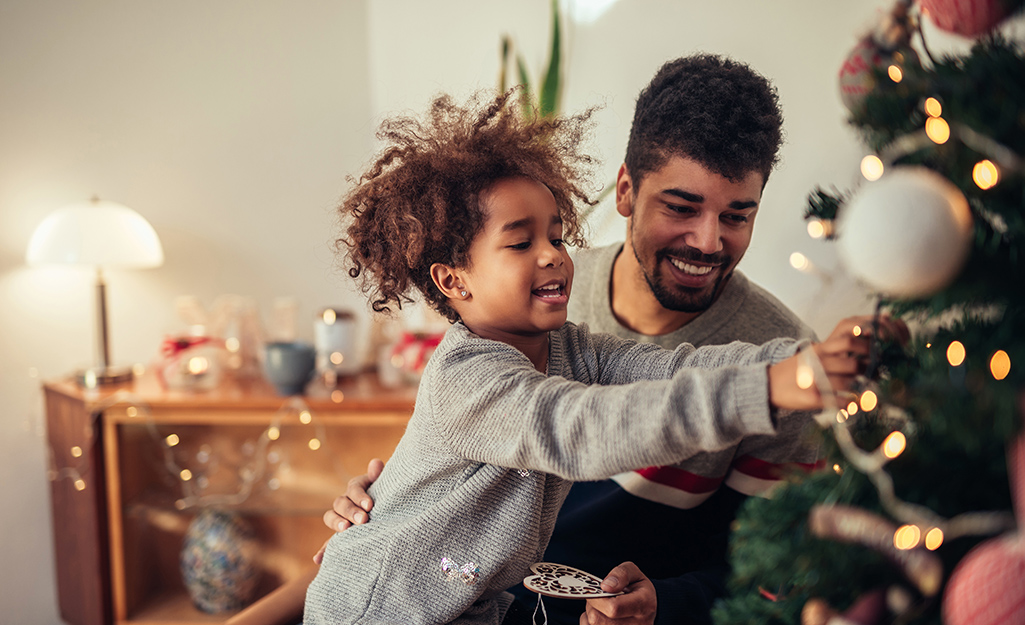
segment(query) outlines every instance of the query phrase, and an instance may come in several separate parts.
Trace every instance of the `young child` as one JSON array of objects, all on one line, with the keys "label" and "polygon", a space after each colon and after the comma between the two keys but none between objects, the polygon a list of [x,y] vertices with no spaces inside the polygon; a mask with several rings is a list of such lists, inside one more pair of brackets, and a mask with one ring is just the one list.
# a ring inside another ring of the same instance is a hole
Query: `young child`
[{"label": "young child", "polygon": [[[759,346],[740,344],[697,350],[687,344],[673,351],[596,334],[565,321],[574,270],[564,242],[582,243],[576,203],[588,200],[582,189],[590,160],[579,151],[589,116],[526,122],[510,92],[487,103],[458,106],[447,96],[435,100],[425,120],[402,117],[385,122],[380,135],[389,144],[340,207],[350,222],[345,239],[352,278],[361,278],[376,311],[409,301],[414,290],[453,323],[425,368],[408,428],[380,478],[373,485],[374,521],[335,535],[328,544],[319,572],[307,591],[304,619],[307,624],[380,623],[501,623],[512,598],[504,589],[521,582],[533,562],[540,561],[571,480],[593,480],[640,467],[670,464],[701,450],[714,450],[748,435],[773,432],[780,410],[812,409],[822,405],[817,391],[796,385],[798,343],[782,339]],[[835,388],[846,388],[868,348],[845,327],[814,348]],[[616,523],[607,539],[631,530],[628,523]]]}]

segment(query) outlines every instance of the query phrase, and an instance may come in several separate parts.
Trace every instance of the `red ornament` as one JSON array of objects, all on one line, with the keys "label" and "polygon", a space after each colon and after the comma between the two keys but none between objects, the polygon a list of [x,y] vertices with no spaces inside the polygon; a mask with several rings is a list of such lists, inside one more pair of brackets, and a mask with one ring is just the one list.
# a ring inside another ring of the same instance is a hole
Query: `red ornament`
[{"label": "red ornament", "polygon": [[841,67],[839,74],[839,83],[841,100],[848,110],[854,112],[859,109],[866,95],[873,90],[875,83],[873,72],[875,68],[882,66],[884,60],[883,55],[871,37],[866,37],[859,42],[846,59]]},{"label": "red ornament", "polygon": [[[962,559],[952,573],[943,598],[943,617],[946,625],[1017,625],[1025,623],[1025,535],[1020,530],[985,542],[977,546]],[[1022,523],[1025,518],[1025,434],[1021,434],[1008,447],[1008,459],[1009,475],[1019,528],[1025,527]],[[1025,394],[1021,401],[1025,408]]]},{"label": "red ornament", "polygon": [[1019,532],[989,540],[977,546],[962,559],[952,574],[944,594],[942,609],[944,622],[948,625],[1014,625],[1025,623],[1025,540]]},{"label": "red ornament", "polygon": [[1008,3],[1001,0],[920,0],[919,3],[922,11],[939,29],[967,37],[976,37],[989,32],[1009,16]]}]

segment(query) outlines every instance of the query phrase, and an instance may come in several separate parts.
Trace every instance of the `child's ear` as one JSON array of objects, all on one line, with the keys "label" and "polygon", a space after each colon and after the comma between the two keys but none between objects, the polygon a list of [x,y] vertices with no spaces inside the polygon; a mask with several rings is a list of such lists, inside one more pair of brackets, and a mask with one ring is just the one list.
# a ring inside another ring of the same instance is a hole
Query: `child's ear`
[{"label": "child's ear", "polygon": [[632,213],[633,186],[633,182],[625,163],[622,164],[618,173],[615,189],[616,197],[616,209],[623,217],[630,217]]},{"label": "child's ear", "polygon": [[433,281],[440,291],[449,299],[457,299],[462,300],[467,298],[467,292],[463,282],[456,269],[441,263],[433,263],[430,269],[430,273]]}]

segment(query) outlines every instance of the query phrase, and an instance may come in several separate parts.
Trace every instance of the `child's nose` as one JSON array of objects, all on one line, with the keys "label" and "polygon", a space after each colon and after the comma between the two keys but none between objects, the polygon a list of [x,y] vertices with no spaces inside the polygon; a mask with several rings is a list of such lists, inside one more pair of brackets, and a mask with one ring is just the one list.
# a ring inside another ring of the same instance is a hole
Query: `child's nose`
[{"label": "child's nose", "polygon": [[544,266],[560,266],[564,261],[562,253],[558,248],[551,244],[547,244],[542,252],[540,260]]}]

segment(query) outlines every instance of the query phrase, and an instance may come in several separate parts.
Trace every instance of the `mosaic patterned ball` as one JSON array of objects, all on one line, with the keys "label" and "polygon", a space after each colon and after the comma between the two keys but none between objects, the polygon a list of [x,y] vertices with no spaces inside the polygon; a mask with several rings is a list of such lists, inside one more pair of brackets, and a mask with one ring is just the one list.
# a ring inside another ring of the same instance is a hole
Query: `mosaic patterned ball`
[{"label": "mosaic patterned ball", "polygon": [[259,578],[260,570],[256,561],[257,545],[250,527],[238,515],[219,510],[205,509],[198,514],[190,524],[185,534],[180,559],[180,567],[184,583],[195,606],[204,612],[217,613],[238,611],[251,601]]}]

